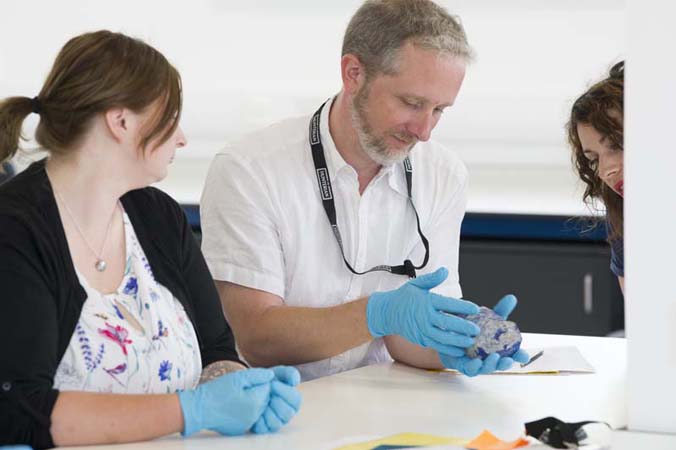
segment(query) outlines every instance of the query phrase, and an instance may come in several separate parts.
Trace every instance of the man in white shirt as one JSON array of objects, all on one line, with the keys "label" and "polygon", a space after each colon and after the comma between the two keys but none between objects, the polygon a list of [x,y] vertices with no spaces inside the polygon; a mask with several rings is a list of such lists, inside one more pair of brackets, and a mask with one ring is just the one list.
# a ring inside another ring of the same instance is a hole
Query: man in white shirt
[{"label": "man in white shirt", "polygon": [[[484,360],[467,358],[464,352],[480,329],[459,315],[477,313],[477,305],[462,300],[458,276],[458,249],[461,223],[466,207],[467,171],[456,155],[429,138],[444,109],[454,104],[472,54],[461,25],[443,9],[429,0],[374,0],[365,2],[352,18],[345,35],[341,62],[342,90],[311,117],[292,119],[276,124],[231,145],[217,155],[210,168],[201,202],[202,247],[242,355],[252,365],[296,364],[306,380],[393,358],[420,368],[450,367],[471,375],[507,369],[514,360],[494,354]],[[496,306],[496,311],[506,318],[517,302],[511,295]],[[521,351],[513,359],[524,361],[528,357]]]}]

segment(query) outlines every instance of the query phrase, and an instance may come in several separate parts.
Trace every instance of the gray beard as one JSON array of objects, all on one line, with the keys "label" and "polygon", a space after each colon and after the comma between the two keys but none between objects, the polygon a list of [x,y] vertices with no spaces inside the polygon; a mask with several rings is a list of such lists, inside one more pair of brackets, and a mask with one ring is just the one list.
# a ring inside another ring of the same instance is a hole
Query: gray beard
[{"label": "gray beard", "polygon": [[356,96],[352,104],[351,111],[352,124],[356,132],[359,143],[362,149],[373,161],[382,166],[387,167],[404,161],[413,145],[411,145],[408,149],[397,152],[391,152],[388,148],[383,139],[375,135],[366,118],[364,105],[363,104],[368,94],[367,88],[363,88]]}]

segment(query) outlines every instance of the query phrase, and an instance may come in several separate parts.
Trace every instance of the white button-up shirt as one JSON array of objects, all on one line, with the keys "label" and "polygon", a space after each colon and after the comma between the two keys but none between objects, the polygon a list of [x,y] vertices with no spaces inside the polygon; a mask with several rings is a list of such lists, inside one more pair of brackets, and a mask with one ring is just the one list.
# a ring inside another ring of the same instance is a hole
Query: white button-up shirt
[{"label": "white button-up shirt", "polygon": [[[284,121],[264,129],[230,145],[215,156],[208,173],[201,202],[202,250],[214,279],[269,292],[282,298],[287,306],[320,307],[334,306],[367,296],[374,292],[395,289],[408,280],[405,276],[376,272],[360,276],[352,274],[345,265],[322,204],[309,143],[309,116]],[[356,271],[363,271],[377,265],[398,265],[408,258],[417,266],[423,261],[425,250],[418,233],[413,209],[409,203],[403,164],[382,168],[360,196],[357,173],[340,155],[329,132],[328,117],[331,106],[330,101],[321,112],[320,129],[346,258]],[[462,296],[458,276],[458,249],[461,222],[465,213],[468,176],[464,165],[455,154],[437,143],[430,141],[415,145],[410,154],[413,171],[412,196],[420,218],[423,233],[429,239],[430,261],[419,274],[431,272],[444,265],[449,271],[449,278],[435,292],[458,298]],[[332,358],[298,366],[304,381],[373,363],[391,360],[382,339],[376,339]]]}]

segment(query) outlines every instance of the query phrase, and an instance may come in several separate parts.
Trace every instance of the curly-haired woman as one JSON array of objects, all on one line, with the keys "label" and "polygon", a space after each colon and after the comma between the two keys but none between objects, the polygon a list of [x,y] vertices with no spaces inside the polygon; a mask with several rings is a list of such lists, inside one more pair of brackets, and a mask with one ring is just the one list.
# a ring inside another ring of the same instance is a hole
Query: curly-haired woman
[{"label": "curly-haired woman", "polygon": [[624,61],[616,64],[611,68],[607,77],[593,85],[575,101],[567,127],[568,139],[573,149],[573,161],[580,178],[586,185],[583,199],[589,203],[599,200],[605,206],[608,235],[608,240],[611,246],[611,271],[618,277],[620,285],[624,290],[623,223],[623,197],[624,193],[623,146]]}]

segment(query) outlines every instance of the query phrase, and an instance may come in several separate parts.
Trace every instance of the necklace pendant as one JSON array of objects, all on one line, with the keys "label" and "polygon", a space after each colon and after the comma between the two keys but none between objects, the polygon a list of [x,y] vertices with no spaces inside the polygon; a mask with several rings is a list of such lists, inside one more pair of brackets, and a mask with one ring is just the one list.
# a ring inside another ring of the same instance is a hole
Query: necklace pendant
[{"label": "necklace pendant", "polygon": [[102,272],[106,270],[107,264],[104,260],[100,259],[99,258],[95,264],[95,267],[97,271]]}]

